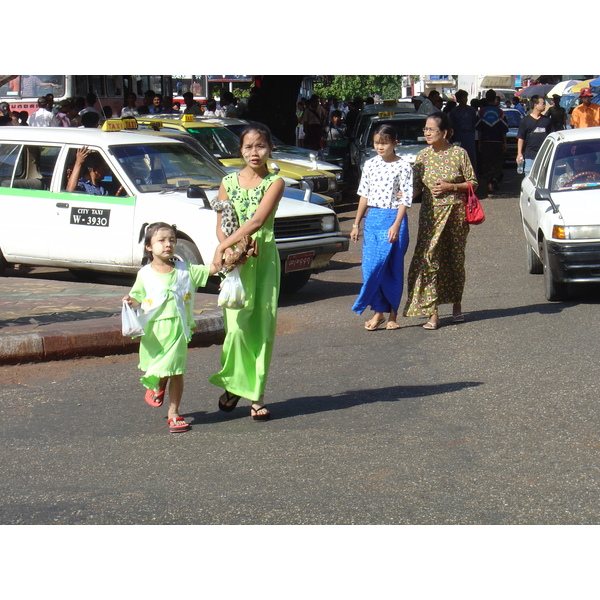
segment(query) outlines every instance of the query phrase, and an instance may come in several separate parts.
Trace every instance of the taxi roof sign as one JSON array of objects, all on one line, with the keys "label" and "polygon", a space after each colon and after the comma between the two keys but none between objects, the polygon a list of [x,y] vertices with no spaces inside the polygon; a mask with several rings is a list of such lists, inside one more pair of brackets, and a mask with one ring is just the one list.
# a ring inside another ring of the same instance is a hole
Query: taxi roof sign
[{"label": "taxi roof sign", "polygon": [[393,111],[382,111],[378,112],[378,117],[383,118],[390,118],[395,116],[395,112]]},{"label": "taxi roof sign", "polygon": [[121,131],[125,129],[137,129],[138,125],[135,118],[126,118],[122,119],[107,119],[103,124],[101,128],[104,131]]},{"label": "taxi roof sign", "polygon": [[186,114],[183,114],[181,118],[182,121],[185,122],[194,121],[194,115],[190,113]]}]

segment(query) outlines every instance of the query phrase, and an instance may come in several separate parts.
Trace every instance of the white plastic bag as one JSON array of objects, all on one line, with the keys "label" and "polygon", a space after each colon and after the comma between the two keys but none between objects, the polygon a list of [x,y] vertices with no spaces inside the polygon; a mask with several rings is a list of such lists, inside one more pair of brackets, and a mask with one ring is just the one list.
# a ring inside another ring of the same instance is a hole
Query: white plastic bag
[{"label": "white plastic bag", "polygon": [[218,305],[226,308],[239,309],[244,308],[246,300],[246,296],[239,272],[239,267],[236,267],[227,274],[221,285],[221,289],[218,298]]},{"label": "white plastic bag", "polygon": [[122,311],[122,335],[128,337],[136,337],[144,335],[143,327],[138,317],[137,311],[132,308],[127,302],[123,302]]}]

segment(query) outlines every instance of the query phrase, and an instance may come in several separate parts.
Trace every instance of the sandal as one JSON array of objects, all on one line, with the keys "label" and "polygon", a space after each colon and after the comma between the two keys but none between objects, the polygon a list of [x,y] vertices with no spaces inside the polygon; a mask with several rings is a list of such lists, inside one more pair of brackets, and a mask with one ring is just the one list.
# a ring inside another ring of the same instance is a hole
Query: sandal
[{"label": "sandal", "polygon": [[163,403],[165,391],[164,389],[158,392],[153,392],[155,391],[147,388],[145,395],[145,400],[150,406],[155,407],[160,407]]},{"label": "sandal", "polygon": [[219,409],[225,412],[229,412],[233,411],[236,407],[241,397],[241,396],[233,394],[225,390],[224,394],[222,394],[220,398],[218,403]]},{"label": "sandal", "polygon": [[465,318],[464,314],[460,313],[456,315],[453,315],[452,320],[455,323],[461,323],[465,321]]},{"label": "sandal", "polygon": [[[260,421],[265,421],[270,419],[271,415],[264,405],[259,406],[258,404],[254,403],[251,406],[251,416],[253,420]],[[267,411],[262,413],[261,411]]]},{"label": "sandal", "polygon": [[364,326],[366,330],[370,331],[374,331],[378,329],[384,322],[386,318],[382,318],[374,324],[372,321],[367,321]]},{"label": "sandal", "polygon": [[175,433],[188,431],[191,427],[188,423],[187,424],[182,416],[176,416],[178,417],[169,418],[168,420],[169,430],[171,433]]},{"label": "sandal", "polygon": [[393,320],[389,320],[386,326],[386,330],[395,330],[400,329],[400,325],[395,321]]},{"label": "sandal", "polygon": [[427,330],[437,330],[438,326],[439,327],[438,323],[429,321],[423,325],[423,328]]}]

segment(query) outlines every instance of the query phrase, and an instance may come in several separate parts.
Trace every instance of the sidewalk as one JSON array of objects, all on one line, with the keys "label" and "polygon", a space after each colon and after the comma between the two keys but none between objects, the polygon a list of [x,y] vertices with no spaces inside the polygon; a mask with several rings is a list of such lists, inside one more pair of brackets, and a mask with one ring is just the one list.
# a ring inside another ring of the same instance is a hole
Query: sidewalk
[{"label": "sidewalk", "polygon": [[[37,267],[20,270],[7,269],[4,277],[0,277],[0,364],[8,364],[45,361],[88,356],[101,356],[134,352],[138,349],[139,341],[123,337],[121,333],[121,300],[134,281],[108,275],[101,277],[109,283],[97,283],[78,281],[67,270]],[[224,335],[222,311],[218,306],[216,294],[196,293],[194,311],[196,327],[190,346],[199,346],[222,342]]]}]

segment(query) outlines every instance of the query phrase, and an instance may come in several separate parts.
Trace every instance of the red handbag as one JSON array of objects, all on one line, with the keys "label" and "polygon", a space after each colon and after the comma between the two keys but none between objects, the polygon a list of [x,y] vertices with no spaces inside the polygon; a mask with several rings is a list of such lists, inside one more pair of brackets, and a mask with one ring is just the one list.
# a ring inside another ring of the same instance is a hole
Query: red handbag
[{"label": "red handbag", "polygon": [[466,204],[466,222],[473,225],[484,223],[485,215],[483,209],[479,200],[474,191],[472,184],[468,182],[468,190]]}]

